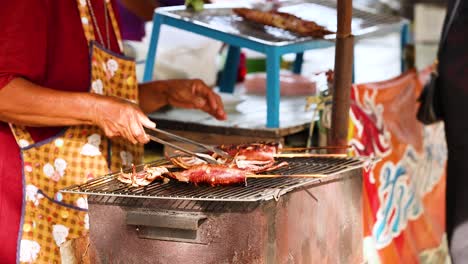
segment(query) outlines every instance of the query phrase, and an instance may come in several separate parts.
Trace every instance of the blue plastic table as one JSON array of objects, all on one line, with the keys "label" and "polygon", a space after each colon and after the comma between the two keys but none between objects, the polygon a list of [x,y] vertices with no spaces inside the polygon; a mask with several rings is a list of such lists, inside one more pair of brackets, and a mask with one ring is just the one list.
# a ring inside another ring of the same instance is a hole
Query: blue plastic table
[{"label": "blue plastic table", "polygon": [[[148,82],[152,79],[159,36],[161,26],[164,24],[195,33],[227,43],[229,47],[225,67],[220,82],[220,92],[232,92],[237,78],[237,72],[241,48],[247,48],[265,54],[266,60],[267,90],[266,94],[267,106],[267,113],[266,128],[279,128],[280,85],[279,81],[280,61],[282,55],[295,52],[296,56],[292,71],[300,74],[302,65],[304,51],[314,49],[334,46],[333,35],[326,40],[307,37],[299,37],[290,33],[274,28],[252,25],[234,17],[230,8],[222,7],[215,5],[207,5],[204,11],[197,13],[185,10],[184,6],[159,8],[154,11],[153,26],[143,80]],[[390,17],[382,21],[382,17],[357,10],[353,13],[361,16],[367,23],[367,27],[362,27],[352,32],[357,38],[361,35],[367,35],[377,30],[376,23],[370,23],[373,19],[392,27],[395,31],[395,25],[402,30],[402,46],[408,42],[408,34],[407,23],[398,18]],[[333,1],[327,3],[333,5]]]}]

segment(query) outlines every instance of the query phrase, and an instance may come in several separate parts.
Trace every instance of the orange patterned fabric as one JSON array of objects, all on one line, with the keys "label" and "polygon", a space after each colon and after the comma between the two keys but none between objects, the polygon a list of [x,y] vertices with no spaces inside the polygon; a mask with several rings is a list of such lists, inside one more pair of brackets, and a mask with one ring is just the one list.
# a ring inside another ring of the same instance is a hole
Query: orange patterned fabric
[{"label": "orange patterned fabric", "polygon": [[17,126],[11,125],[21,149],[23,164],[24,190],[24,199],[22,223],[22,234],[19,247],[20,253],[20,261],[25,262],[32,261],[38,263],[60,263],[60,247],[65,241],[88,235],[89,219],[87,212],[87,201],[85,196],[72,194],[61,194],[59,190],[75,184],[80,184],[95,176],[105,174],[108,170],[105,153],[107,147],[103,141],[99,142],[102,137],[98,128],[87,126],[79,126],[67,129],[59,136],[40,142],[35,143],[25,129]]},{"label": "orange patterned fabric", "polygon": [[109,10],[109,14],[112,25],[114,29],[115,34],[121,51],[122,49],[123,51],[123,47],[121,35],[118,25],[117,18],[116,20],[115,14],[113,10],[112,3],[111,5],[110,1],[107,1],[107,6]]},{"label": "orange patterned fabric", "polygon": [[78,1],[78,8],[80,15],[83,29],[85,36],[88,41],[89,42],[95,39],[95,35],[94,30],[93,23],[88,6],[86,0],[82,0]]},{"label": "orange patterned fabric", "polygon": [[422,88],[423,79],[427,78],[429,71],[420,72],[410,71],[394,79],[382,82],[353,85],[350,117],[351,123],[349,144],[353,147],[354,155],[381,158],[364,175],[363,185],[364,205],[364,251],[367,263],[448,263],[449,259],[445,235],[445,173],[447,150],[445,143],[444,128],[442,123],[424,127],[416,120],[417,98]]},{"label": "orange patterned fabric", "polygon": [[[138,91],[137,82],[135,74],[135,63],[131,60],[113,55],[103,50],[100,45],[93,42],[92,47],[92,72],[91,74],[92,82],[91,86],[92,92],[109,96],[114,96],[126,99],[134,103],[138,103]],[[119,157],[111,160],[110,167],[112,171],[118,170],[123,166],[129,166],[133,163],[137,164],[142,162],[143,158],[143,146],[130,144],[124,139],[119,138],[111,140],[111,153]]]},{"label": "orange patterned fabric", "polygon": [[[59,190],[72,185],[81,184],[95,177],[134,163],[141,163],[143,158],[143,146],[131,144],[122,139],[108,140],[98,127],[85,125],[70,127],[55,137],[39,142],[34,142],[27,130],[22,127],[10,124],[11,128],[20,147],[23,161],[24,197],[21,235],[19,246],[19,262],[26,263],[61,263],[60,246],[69,240],[88,235],[89,225],[89,218],[87,212],[87,198],[81,195],[60,193]],[[94,41],[94,30],[88,7],[85,0],[77,0],[84,32],[91,48],[91,92],[111,96],[117,96],[128,100],[137,104],[138,92],[134,61],[107,51]],[[108,1],[109,17],[117,37],[119,37],[117,22]]]}]

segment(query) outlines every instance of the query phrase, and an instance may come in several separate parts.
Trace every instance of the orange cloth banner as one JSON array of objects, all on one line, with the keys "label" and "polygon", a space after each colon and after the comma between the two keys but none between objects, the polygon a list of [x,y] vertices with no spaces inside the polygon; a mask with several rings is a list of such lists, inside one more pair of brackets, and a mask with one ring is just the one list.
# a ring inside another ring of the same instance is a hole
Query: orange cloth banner
[{"label": "orange cloth banner", "polygon": [[445,263],[448,259],[447,247],[445,235],[445,173],[447,153],[443,123],[423,127],[416,119],[417,98],[422,89],[422,85],[429,76],[430,68],[419,73],[412,71],[389,81],[356,85],[352,89],[351,117],[349,141],[354,155],[380,158],[381,159],[365,172],[363,184],[364,218],[364,254],[369,263]]}]

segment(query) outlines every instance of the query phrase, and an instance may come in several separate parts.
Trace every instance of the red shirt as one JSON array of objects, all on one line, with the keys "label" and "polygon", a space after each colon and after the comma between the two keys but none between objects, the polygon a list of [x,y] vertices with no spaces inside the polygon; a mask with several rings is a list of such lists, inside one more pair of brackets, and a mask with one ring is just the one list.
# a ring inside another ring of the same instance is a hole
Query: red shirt
[{"label": "red shirt", "polygon": [[[88,45],[83,32],[76,0],[15,0],[13,1],[2,1],[0,12],[0,90],[16,77],[22,77],[42,86],[58,90],[87,92],[89,88],[90,74]],[[22,204],[22,181],[20,152],[7,124],[0,122],[0,252],[1,263],[16,263],[17,240]],[[91,0],[98,24],[104,35],[105,30],[103,0]],[[29,129],[35,141],[44,139],[57,133],[61,128],[33,128]],[[113,51],[119,51],[115,35],[111,33],[111,46]]]}]

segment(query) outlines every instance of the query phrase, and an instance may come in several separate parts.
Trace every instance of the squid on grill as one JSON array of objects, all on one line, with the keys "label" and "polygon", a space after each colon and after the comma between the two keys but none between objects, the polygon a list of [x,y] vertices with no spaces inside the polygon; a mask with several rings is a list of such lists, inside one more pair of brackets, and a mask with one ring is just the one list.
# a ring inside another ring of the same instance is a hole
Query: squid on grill
[{"label": "squid on grill", "polygon": [[202,184],[207,184],[213,186],[242,184],[246,184],[246,179],[256,173],[268,171],[288,166],[287,162],[276,163],[275,156],[281,148],[280,144],[270,143],[254,143],[252,144],[232,145],[220,146],[220,148],[229,154],[231,158],[225,159],[213,153],[210,156],[216,159],[222,164],[217,165],[209,164],[199,158],[190,156],[177,156],[168,159],[175,165],[183,169],[182,171],[169,172],[168,166],[163,166],[151,167],[145,166],[143,170],[139,172],[136,171],[136,167],[132,164],[132,172],[128,173],[121,172],[117,178],[121,182],[129,184],[136,187],[149,185],[153,180],[172,178],[182,182],[192,183],[197,185]]},{"label": "squid on grill", "polygon": [[228,185],[243,184],[245,185],[248,172],[235,168],[231,168],[224,165],[202,164],[190,168],[179,172],[174,172],[169,175],[180,182],[186,182],[196,184],[208,184],[212,186]]},{"label": "squid on grill", "polygon": [[230,145],[222,145],[219,148],[228,153],[231,157],[230,159],[223,158],[214,153],[211,156],[219,161],[220,165],[207,164],[204,160],[190,156],[180,156],[169,158],[172,163],[177,166],[185,169],[184,171],[171,173],[171,177],[182,182],[189,182],[195,184],[208,184],[213,186],[222,185],[229,185],[243,183],[245,184],[247,176],[262,172],[274,170],[283,167],[288,166],[287,162],[276,163],[275,156],[281,148],[281,145],[274,143],[252,143],[254,144]]},{"label": "squid on grill", "polygon": [[[217,159],[220,163],[225,165],[230,168],[235,168],[249,172],[256,173],[273,170],[281,167],[288,166],[287,162],[282,162],[276,165],[275,154],[277,154],[281,148],[281,145],[274,143],[251,143],[253,144],[231,145],[221,145],[219,148],[228,153],[232,158],[228,159],[223,158],[214,153],[212,155],[213,158]],[[207,164],[206,162],[196,157],[188,156],[178,156],[169,159],[173,164],[182,168],[187,169],[191,168],[195,166]]]},{"label": "squid on grill", "polygon": [[155,180],[160,179],[166,180],[166,178],[162,176],[169,173],[168,169],[164,166],[160,166],[152,167],[145,166],[143,170],[139,172],[136,171],[136,167],[132,163],[132,172],[128,173],[121,171],[117,178],[120,182],[130,184],[135,187],[142,186],[146,186]]},{"label": "squid on grill", "polygon": [[[182,168],[187,169],[198,165],[207,164],[207,162],[203,160],[196,157],[190,156],[176,156],[178,157],[173,157],[168,159],[175,165]],[[202,155],[206,155],[209,156],[209,155],[201,153],[198,154]]]},{"label": "squid on grill", "polygon": [[285,161],[278,163],[274,161],[260,161],[240,160],[236,160],[236,167],[242,170],[247,171],[254,173],[258,173],[263,172],[275,170],[290,165]]},{"label": "squid on grill", "polygon": [[231,156],[235,157],[239,159],[257,160],[262,161],[274,161],[274,155],[278,153],[281,148],[281,144],[271,143],[251,143],[253,144],[230,145],[221,145],[220,148],[226,152]]}]

